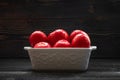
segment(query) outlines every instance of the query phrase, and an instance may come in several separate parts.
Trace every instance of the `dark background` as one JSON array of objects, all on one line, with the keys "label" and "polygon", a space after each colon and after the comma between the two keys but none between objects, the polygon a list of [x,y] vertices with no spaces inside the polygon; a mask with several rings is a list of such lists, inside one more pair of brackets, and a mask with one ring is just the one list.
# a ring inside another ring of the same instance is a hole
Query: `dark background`
[{"label": "dark background", "polygon": [[33,31],[37,30],[41,30],[48,34],[49,33],[54,30],[58,28],[62,28],[69,32],[69,34],[72,30],[77,29],[81,29],[87,32],[90,36],[92,44],[93,45],[97,46],[98,48],[96,51],[92,52],[92,58],[120,58],[120,51],[119,53],[120,47],[120,29],[119,31],[120,23],[120,0],[0,0],[0,58],[28,58],[28,54],[27,53],[23,48],[25,46],[29,46],[28,37]]}]

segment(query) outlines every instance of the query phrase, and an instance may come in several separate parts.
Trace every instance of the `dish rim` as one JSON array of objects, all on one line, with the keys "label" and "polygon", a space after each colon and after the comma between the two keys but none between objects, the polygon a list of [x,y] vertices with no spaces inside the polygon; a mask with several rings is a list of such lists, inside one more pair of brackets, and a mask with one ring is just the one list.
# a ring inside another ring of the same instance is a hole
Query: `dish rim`
[{"label": "dish rim", "polygon": [[67,50],[71,49],[75,50],[76,49],[87,50],[85,49],[96,50],[97,48],[97,46],[91,46],[88,48],[77,48],[79,47],[74,48],[76,47],[72,48],[74,47],[70,48],[72,47],[64,48],[59,47],[61,48],[34,48],[27,46],[26,47],[25,45],[24,50],[56,50],[60,49],[58,50],[63,49],[67,49]]}]

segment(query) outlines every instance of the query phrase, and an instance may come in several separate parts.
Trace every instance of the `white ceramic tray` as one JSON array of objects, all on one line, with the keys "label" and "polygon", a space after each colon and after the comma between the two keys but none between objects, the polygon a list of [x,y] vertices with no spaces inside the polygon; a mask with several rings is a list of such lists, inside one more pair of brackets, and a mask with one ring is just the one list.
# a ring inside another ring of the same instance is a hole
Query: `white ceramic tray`
[{"label": "white ceramic tray", "polygon": [[87,69],[88,67],[90,57],[91,53],[91,51],[96,49],[98,47],[94,46],[89,47],[91,48],[38,48],[24,47],[24,49],[28,51],[32,66],[33,69],[36,70],[81,70],[83,71]]}]

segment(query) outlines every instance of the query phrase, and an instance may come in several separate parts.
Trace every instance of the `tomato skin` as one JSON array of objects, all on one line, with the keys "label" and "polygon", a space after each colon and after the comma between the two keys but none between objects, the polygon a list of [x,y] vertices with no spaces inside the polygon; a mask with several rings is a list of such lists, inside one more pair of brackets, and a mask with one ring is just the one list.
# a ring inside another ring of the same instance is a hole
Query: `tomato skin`
[{"label": "tomato skin", "polygon": [[71,47],[71,43],[70,45],[69,41],[63,39],[58,41],[57,41],[53,47],[60,47],[64,48]]},{"label": "tomato skin", "polygon": [[36,44],[35,44],[34,48],[50,48],[51,47],[49,43],[45,42],[40,42]]},{"label": "tomato skin", "polygon": [[69,40],[69,36],[67,32],[65,30],[61,29],[56,29],[55,31],[51,32],[48,36],[49,44],[50,42],[51,46],[55,46],[54,45],[57,41],[62,39]]},{"label": "tomato skin", "polygon": [[36,43],[40,42],[44,42],[42,41],[46,42],[47,41],[47,37],[45,33],[41,31],[34,31],[29,37],[29,41],[31,46],[33,47]]},{"label": "tomato skin", "polygon": [[48,35],[48,38],[47,36],[44,32],[40,31],[35,31],[32,33],[31,34],[29,37],[29,41],[31,46],[35,48],[47,48],[62,47],[64,48],[69,47],[74,47],[85,48],[89,48],[91,44],[90,38],[87,33],[81,30],[76,30],[72,31],[72,32],[69,37],[68,33],[64,30],[62,29],[57,29],[55,30]]},{"label": "tomato skin", "polygon": [[70,36],[70,40],[71,42],[73,38],[78,34],[83,34],[89,37],[87,33],[82,30],[75,30],[71,32]]},{"label": "tomato skin", "polygon": [[87,48],[89,48],[91,44],[91,42],[88,36],[87,36],[83,34],[77,34],[73,39],[71,44],[73,48],[74,47]]}]

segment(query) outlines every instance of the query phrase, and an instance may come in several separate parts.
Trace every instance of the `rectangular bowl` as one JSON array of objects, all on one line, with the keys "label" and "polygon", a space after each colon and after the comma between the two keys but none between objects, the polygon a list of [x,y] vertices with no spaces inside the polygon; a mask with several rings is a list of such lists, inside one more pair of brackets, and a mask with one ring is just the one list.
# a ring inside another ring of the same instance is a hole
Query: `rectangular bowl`
[{"label": "rectangular bowl", "polygon": [[32,67],[35,70],[81,70],[83,71],[87,69],[88,67],[90,57],[91,53],[91,51],[96,49],[98,47],[94,46],[89,47],[91,48],[36,48],[28,47],[24,47],[25,50],[27,50],[31,61]]}]

